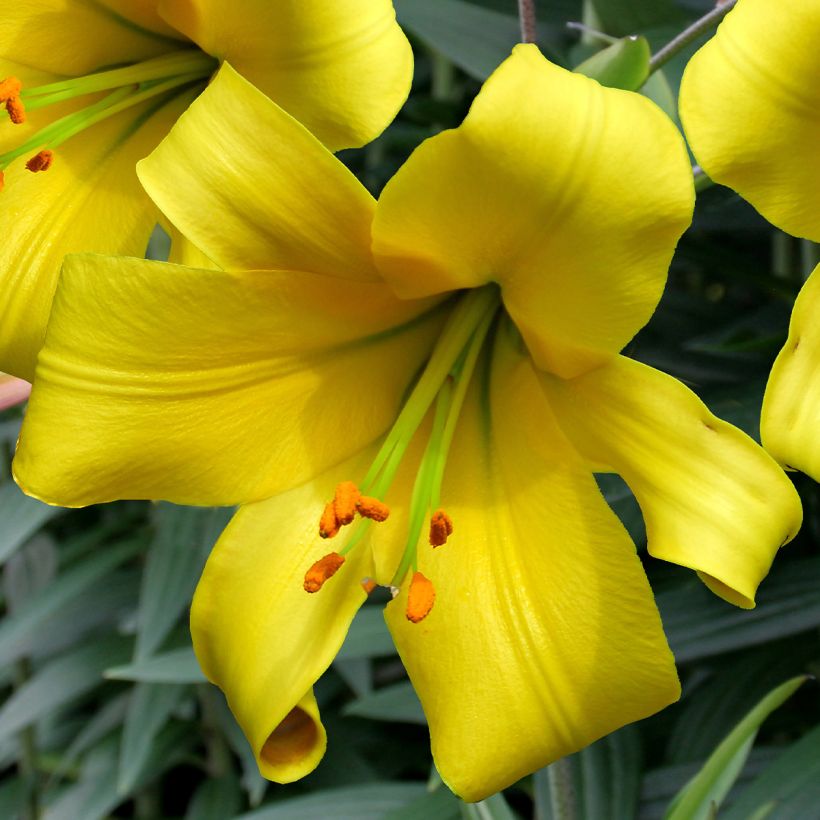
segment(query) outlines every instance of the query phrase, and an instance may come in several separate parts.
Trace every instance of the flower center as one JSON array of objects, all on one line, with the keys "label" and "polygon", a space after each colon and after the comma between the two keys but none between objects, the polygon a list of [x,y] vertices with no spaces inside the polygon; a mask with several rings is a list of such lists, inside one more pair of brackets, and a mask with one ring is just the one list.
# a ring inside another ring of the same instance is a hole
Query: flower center
[{"label": "flower center", "polygon": [[[419,466],[410,501],[406,546],[390,586],[395,594],[412,570],[406,613],[409,620],[417,624],[431,611],[435,597],[433,585],[418,569],[418,547],[422,532],[428,522],[428,542],[434,548],[445,544],[454,530],[454,523],[440,505],[441,491],[447,457],[466,394],[482,348],[500,306],[499,290],[493,285],[465,292],[458,301],[423,371],[360,485],[347,480],[338,485],[333,498],[325,507],[320,519],[319,536],[332,539],[347,525],[357,521],[357,527],[341,550],[326,555],[310,567],[305,576],[304,587],[307,592],[316,592],[342,567],[346,555],[359,544],[372,523],[387,521],[390,511],[383,501],[414,436],[429,410],[434,407],[432,426],[427,445]],[[366,592],[370,593],[376,584],[368,579],[362,583]]]},{"label": "flower center", "polygon": [[34,88],[24,88],[17,77],[8,77],[0,81],[0,104],[4,104],[12,124],[20,125],[26,121],[26,112],[90,95],[108,92],[101,98],[48,124],[12,149],[0,155],[0,191],[3,186],[3,172],[19,156],[34,154],[25,166],[32,172],[48,170],[54,158],[54,149],[84,130],[124,110],[154,98],[156,105],[148,114],[159,108],[180,91],[201,83],[212,74],[218,64],[216,59],[198,50],[186,49],[131,65],[56,82]]}]

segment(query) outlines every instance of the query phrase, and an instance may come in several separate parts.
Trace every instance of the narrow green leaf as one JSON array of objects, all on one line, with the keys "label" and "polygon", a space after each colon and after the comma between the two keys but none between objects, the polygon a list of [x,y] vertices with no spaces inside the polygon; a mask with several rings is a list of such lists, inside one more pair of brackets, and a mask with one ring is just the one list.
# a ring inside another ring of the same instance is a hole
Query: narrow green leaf
[{"label": "narrow green leaf", "polygon": [[24,495],[13,482],[8,481],[0,485],[0,523],[0,564],[4,563],[20,546],[48,521],[64,511],[59,508],[50,506]]},{"label": "narrow green leaf", "polygon": [[574,68],[574,72],[596,79],[602,86],[634,91],[643,86],[649,75],[650,48],[647,40],[640,36],[630,36],[618,40],[590,57]]},{"label": "narrow green leaf", "polygon": [[426,725],[426,720],[420,702],[410,682],[401,682],[378,690],[355,701],[345,707],[342,711],[343,715],[361,717],[372,719],[405,722]]},{"label": "narrow green leaf", "polygon": [[649,27],[671,23],[684,26],[685,18],[672,0],[653,0],[649,3],[644,0],[591,0],[602,28],[608,33],[617,36],[633,34],[644,30]]},{"label": "narrow green leaf", "polygon": [[742,791],[728,809],[720,815],[721,820],[763,820],[793,820],[804,817],[808,818],[820,805],[820,727],[816,727],[784,751],[750,784]]},{"label": "narrow green leaf", "polygon": [[231,509],[221,508],[206,509],[160,504],[154,510],[155,534],[147,558],[140,599],[135,660],[144,660],[159,648],[180,617],[189,607],[192,595],[208,554],[232,513]]},{"label": "narrow green leaf", "polygon": [[109,679],[137,681],[153,683],[174,683],[181,684],[206,682],[206,678],[201,671],[193,651],[192,647],[184,647],[156,655],[146,660],[135,663],[105,669],[105,677]]},{"label": "narrow green leaf", "polygon": [[432,820],[458,820],[461,816],[461,802],[447,787],[441,786],[433,791],[424,795],[400,808],[390,811],[384,815],[383,820]]},{"label": "narrow green leaf", "polygon": [[155,737],[167,721],[187,691],[186,687],[170,684],[138,683],[133,689],[124,725],[120,750],[117,780],[117,790],[121,796],[129,795],[142,773],[146,762],[150,757]]},{"label": "narrow green leaf", "polygon": [[476,6],[463,0],[394,0],[399,24],[445,56],[477,80],[485,80],[499,64],[510,55],[512,48],[520,39],[519,23],[515,16]]},{"label": "narrow green leaf", "polygon": [[[6,618],[0,625],[0,665],[5,665],[28,653],[31,648],[31,638],[40,629],[45,626],[69,604],[91,589],[97,581],[109,574],[112,570],[137,553],[142,544],[141,540],[133,539],[124,543],[101,550],[67,570],[61,572],[55,580],[32,597],[10,618]],[[86,607],[95,597],[92,593],[83,602]]]},{"label": "narrow green leaf", "polygon": [[675,798],[665,816],[665,820],[707,820],[720,805],[742,769],[760,726],[767,716],[785,702],[807,679],[804,675],[784,683],[772,691],[757,704],[715,750],[698,773]]},{"label": "narrow green leaf", "polygon": [[387,813],[410,803],[426,793],[426,785],[422,783],[386,783],[364,784],[356,786],[324,790],[310,795],[278,801],[241,816],[235,820],[315,820],[319,818],[332,818],[336,820],[382,820]]},{"label": "narrow green leaf", "polygon": [[205,780],[200,784],[188,806],[185,816],[185,820],[222,820],[235,817],[239,812],[242,806],[242,796],[239,781],[232,772],[222,777]]},{"label": "narrow green leaf", "polygon": [[104,682],[101,674],[108,664],[123,660],[127,657],[131,644],[130,640],[117,636],[102,639],[49,661],[41,668],[7,700],[0,711],[0,741],[58,708],[82,696]]}]

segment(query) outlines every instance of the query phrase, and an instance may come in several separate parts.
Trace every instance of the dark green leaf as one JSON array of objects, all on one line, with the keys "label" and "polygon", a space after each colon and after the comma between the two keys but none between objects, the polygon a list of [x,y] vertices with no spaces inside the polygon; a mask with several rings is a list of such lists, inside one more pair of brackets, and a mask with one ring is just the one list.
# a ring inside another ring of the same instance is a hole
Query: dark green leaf
[{"label": "dark green leaf", "polygon": [[381,720],[415,723],[425,725],[426,721],[420,702],[410,682],[402,682],[381,689],[363,697],[346,706],[342,713],[346,715]]},{"label": "dark green leaf", "polygon": [[109,679],[173,684],[200,683],[207,680],[200,669],[192,648],[188,647],[183,647],[160,654],[141,662],[105,669],[105,677]]},{"label": "dark green leaf", "polygon": [[48,521],[63,511],[59,508],[50,506],[24,495],[14,483],[7,481],[0,485],[0,520],[2,524],[0,531],[0,564],[4,563],[20,546]]}]

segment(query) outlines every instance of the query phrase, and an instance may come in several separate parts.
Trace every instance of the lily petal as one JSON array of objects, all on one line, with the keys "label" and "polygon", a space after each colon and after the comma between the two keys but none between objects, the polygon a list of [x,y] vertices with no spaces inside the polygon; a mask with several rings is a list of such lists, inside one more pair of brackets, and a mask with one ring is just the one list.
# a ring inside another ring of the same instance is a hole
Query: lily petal
[{"label": "lily petal", "polygon": [[[65,254],[80,251],[142,255],[152,227],[160,214],[141,188],[133,168],[137,160],[151,151],[191,99],[186,92],[158,106],[155,101],[124,111],[58,148],[53,166],[46,172],[34,174],[25,169],[25,156],[14,161],[5,173],[5,187],[0,195],[4,216],[5,236],[0,248],[0,369],[32,381],[37,353],[42,344],[60,266]],[[34,111],[32,129],[40,122],[40,111]]]},{"label": "lily petal", "polygon": [[367,598],[359,580],[373,573],[369,549],[356,548],[341,568],[317,593],[309,594],[302,588],[306,570],[330,549],[318,536],[317,525],[319,513],[333,492],[334,476],[325,476],[272,499],[241,508],[222,535],[209,558],[195,594],[191,612],[191,630],[196,654],[207,677],[224,691],[230,707],[250,743],[262,775],[278,782],[291,782],[311,772],[323,756],[327,740],[310,689],[335,657],[355,613]]},{"label": "lily petal", "polygon": [[173,224],[218,265],[227,269],[296,269],[355,279],[378,279],[370,252],[370,234],[375,202],[354,176],[307,130],[230,67],[224,64],[211,84],[189,108],[155,152],[137,166],[144,187]]},{"label": "lily petal", "polygon": [[817,161],[817,136],[820,125],[820,50],[816,47],[820,33],[820,0],[782,0],[776,4],[765,0],[743,0],[725,18],[714,37],[693,56],[684,72],[680,92],[680,115],[695,156],[712,179],[739,192],[770,222],[795,235],[820,241],[820,212],[817,193],[820,188],[820,165]]},{"label": "lily petal", "polygon": [[702,580],[719,596],[740,607],[753,608],[756,589],[767,573],[778,549],[796,534],[802,519],[800,500],[791,482],[768,454],[740,430],[712,415],[698,397],[679,381],[655,369],[620,356],[610,364],[569,382],[544,375],[541,379],[563,429],[580,453],[593,461],[609,464],[628,482],[641,507],[646,524],[649,551],[653,556],[697,570]]},{"label": "lily petal", "polygon": [[820,429],[820,329],[816,318],[820,315],[820,266],[812,274],[803,287],[794,305],[787,342],[776,359],[769,377],[761,413],[761,436],[764,447],[781,465],[798,469],[820,482],[820,442],[817,434]]},{"label": "lily petal", "polygon": [[228,272],[196,269],[134,259],[75,254],[65,262],[14,467],[17,481],[30,495],[65,506],[78,506],[121,498],[163,498],[184,504],[225,505],[261,499],[307,480],[377,438],[395,418],[409,382],[427,356],[441,324],[441,311],[432,310],[430,302],[399,302],[382,283],[361,283],[297,272]]},{"label": "lily petal", "polygon": [[144,60],[179,48],[179,36],[156,15],[156,3],[145,0],[107,0],[103,2],[86,2],[82,0],[15,0],[4,4],[0,32],[0,56],[7,58],[13,57],[31,67],[68,76],[79,76],[107,66]]},{"label": "lily petal", "polygon": [[396,21],[392,0],[278,0],[273,8],[268,0],[237,0],[229,4],[221,0],[159,0],[159,10],[166,20],[208,52],[234,65],[238,71],[300,121],[332,150],[363,145],[376,137],[389,124],[408,95],[413,71],[412,49]]},{"label": "lily petal", "polygon": [[519,45],[483,86],[462,126],[425,141],[388,183],[378,203],[374,231],[374,251],[379,269],[400,295],[414,297],[496,281],[501,285],[505,306],[522,331],[538,365],[562,376],[574,376],[618,352],[649,318],[661,294],[676,241],[692,218],[693,194],[691,170],[681,136],[670,120],[653,104],[638,94],[608,88],[549,63],[533,45]]},{"label": "lily petal", "polygon": [[580,748],[624,724],[652,714],[679,698],[677,675],[648,583],[629,537],[602,498],[590,473],[560,432],[529,361],[504,340],[496,354],[490,383],[475,387],[465,406],[445,473],[443,504],[454,523],[454,533],[443,547],[420,547],[419,568],[436,586],[435,605],[424,620],[414,625],[405,618],[406,590],[386,608],[386,619],[428,718],[435,764],[447,785],[466,801],[481,800],[530,772]]}]

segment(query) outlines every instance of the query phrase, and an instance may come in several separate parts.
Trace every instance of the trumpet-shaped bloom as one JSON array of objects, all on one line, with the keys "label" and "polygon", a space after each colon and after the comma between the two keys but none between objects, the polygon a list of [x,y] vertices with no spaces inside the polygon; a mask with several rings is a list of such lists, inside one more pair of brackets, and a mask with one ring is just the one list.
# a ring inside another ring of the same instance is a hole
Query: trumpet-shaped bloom
[{"label": "trumpet-shaped bloom", "polygon": [[[712,38],[689,62],[682,81],[680,103],[682,121],[696,157],[713,179],[735,189],[772,223],[794,235],[820,242],[820,154],[816,145],[820,118],[820,51],[816,46],[820,32],[820,0],[787,0],[775,4],[762,0],[741,0]],[[761,415],[762,443],[781,464],[800,469],[820,482],[820,334],[817,330],[820,302],[820,273],[816,270],[804,287],[795,305],[788,339],[771,372]]]},{"label": "trumpet-shaped bloom", "polygon": [[[133,166],[160,142],[180,114],[204,88],[220,61],[226,61],[303,123],[333,150],[360,145],[374,138],[390,122],[409,91],[413,63],[409,45],[397,24],[391,0],[237,0],[113,0],[91,3],[80,0],[18,0],[4,4],[0,41],[0,113],[10,115],[0,126],[0,207],[5,231],[0,254],[0,369],[31,380],[64,254],[81,251],[142,255],[159,212],[141,188]],[[226,155],[218,161],[243,163],[243,157]]]},{"label": "trumpet-shaped bloom", "polygon": [[[322,144],[227,66],[138,171],[165,216],[223,270],[205,270],[84,254],[66,260],[14,469],[25,491],[54,503],[81,504],[121,497],[161,497],[185,503],[244,503],[209,558],[191,610],[195,650],[208,677],[223,689],[266,777],[288,782],[312,770],[327,743],[311,687],[333,659],[356,612],[377,583],[394,589],[384,614],[429,721],[433,754],[444,781],[467,800],[477,800],[622,725],[658,711],[680,695],[674,664],[636,549],[595,486],[591,465],[624,474],[644,508],[651,552],[696,570],[717,594],[748,607],[777,550],[800,526],[800,504],[788,479],[766,453],[742,433],[717,419],[677,380],[617,354],[656,307],[676,241],[691,219],[693,188],[687,155],[676,128],[650,101],[554,67],[532,46],[518,46],[479,94],[462,126],[425,141],[388,184],[377,204]],[[243,156],[242,167],[217,162],[226,152]]]}]

